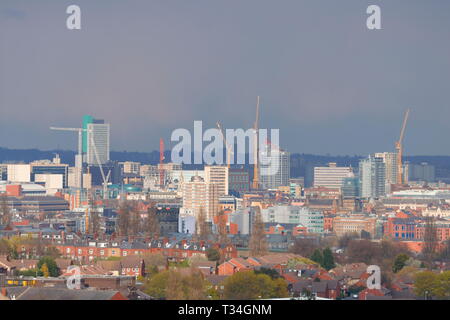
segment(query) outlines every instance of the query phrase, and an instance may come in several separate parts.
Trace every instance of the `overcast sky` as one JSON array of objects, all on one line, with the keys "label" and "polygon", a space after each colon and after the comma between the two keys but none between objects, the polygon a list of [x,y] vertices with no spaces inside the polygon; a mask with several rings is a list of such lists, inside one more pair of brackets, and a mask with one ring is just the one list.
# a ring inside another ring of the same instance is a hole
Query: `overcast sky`
[{"label": "overcast sky", "polygon": [[[45,1],[1,0],[0,8],[0,146],[13,148],[76,149],[76,134],[49,131],[51,125],[79,127],[83,113],[104,119],[111,124],[112,150],[147,151],[157,149],[159,138],[163,137],[168,145],[172,129],[193,128],[193,120],[204,120],[204,127],[214,127],[218,119],[225,128],[249,128],[254,123],[256,96],[261,95],[261,128],[280,128],[281,146],[293,152],[324,154],[367,154],[372,152],[393,151],[405,109],[412,108],[404,143],[405,155],[450,155],[450,0],[349,0],[345,1],[327,0],[97,0]],[[66,7],[71,4],[80,5],[82,12],[82,30],[70,32],[66,27]],[[368,4],[380,4],[382,12],[382,30],[369,31],[366,26]]]}]

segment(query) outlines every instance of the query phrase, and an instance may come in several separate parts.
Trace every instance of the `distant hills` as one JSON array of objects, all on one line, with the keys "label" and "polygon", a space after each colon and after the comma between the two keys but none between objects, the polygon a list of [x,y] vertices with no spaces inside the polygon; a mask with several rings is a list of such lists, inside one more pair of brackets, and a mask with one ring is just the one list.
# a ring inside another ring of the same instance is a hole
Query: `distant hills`
[{"label": "distant hills", "polygon": [[[340,166],[347,166],[358,167],[358,162],[363,156],[355,155],[351,156],[315,155],[309,154],[291,153],[291,176],[295,177],[300,176],[307,178],[312,174],[312,168],[315,166],[325,165],[330,162],[335,162]],[[45,159],[52,159],[55,153],[59,154],[63,163],[74,164],[75,151],[67,150],[51,150],[45,151],[37,149],[16,149],[0,148],[0,163],[11,162],[28,162]],[[436,167],[436,177],[439,179],[450,179],[450,156],[407,156],[406,160],[412,163],[419,163],[426,162]],[[159,151],[145,152],[112,151],[110,154],[111,160],[122,161],[134,161],[146,164],[157,164],[159,161]],[[165,162],[170,162],[170,151],[165,151]]]}]

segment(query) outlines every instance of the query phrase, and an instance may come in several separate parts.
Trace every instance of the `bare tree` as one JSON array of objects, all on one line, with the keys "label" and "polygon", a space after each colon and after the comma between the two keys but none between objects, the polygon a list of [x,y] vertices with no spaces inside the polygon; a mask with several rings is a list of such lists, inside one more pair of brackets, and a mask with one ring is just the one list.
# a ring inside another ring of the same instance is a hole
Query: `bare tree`
[{"label": "bare tree", "polygon": [[123,202],[120,206],[118,212],[118,227],[119,235],[122,236],[127,236],[129,230],[131,210],[130,206],[128,202]]},{"label": "bare tree", "polygon": [[222,209],[217,215],[217,220],[218,242],[222,244],[228,244],[229,242],[228,234],[227,231],[227,227],[226,222],[227,222],[225,213]]},{"label": "bare tree", "polygon": [[148,208],[148,214],[145,225],[145,233],[152,237],[157,236],[159,236],[160,232],[160,224],[156,213],[157,209],[155,206],[152,206]]},{"label": "bare tree", "polygon": [[434,220],[434,218],[429,216],[425,218],[425,226],[423,243],[423,247],[422,254],[425,261],[429,268],[431,268],[434,259],[436,255],[437,243],[437,237],[436,226]]},{"label": "bare tree", "polygon": [[196,232],[200,240],[206,240],[208,239],[211,232],[209,223],[206,220],[206,216],[204,208],[200,208],[199,215],[198,213],[196,224]]},{"label": "bare tree", "polygon": [[293,245],[290,249],[291,252],[297,254],[301,255],[305,257],[309,257],[313,254],[314,250],[318,249],[319,247],[318,241],[316,239],[308,238],[300,238],[296,239]]},{"label": "bare tree", "polygon": [[133,205],[131,208],[130,213],[130,217],[129,228],[128,233],[131,235],[136,235],[138,234],[140,229],[141,221],[140,215],[136,205]]},{"label": "bare tree", "polygon": [[88,229],[90,234],[98,235],[100,230],[100,218],[95,201],[93,194],[92,193],[89,199],[90,218],[89,223]]},{"label": "bare tree", "polygon": [[0,224],[7,226],[11,223],[11,212],[9,207],[7,203],[7,196],[6,194],[2,194],[0,197],[1,197],[0,204]]},{"label": "bare tree", "polygon": [[258,206],[254,216],[253,225],[250,239],[249,244],[250,255],[256,257],[261,256],[267,253],[267,244],[264,226],[259,208]]}]

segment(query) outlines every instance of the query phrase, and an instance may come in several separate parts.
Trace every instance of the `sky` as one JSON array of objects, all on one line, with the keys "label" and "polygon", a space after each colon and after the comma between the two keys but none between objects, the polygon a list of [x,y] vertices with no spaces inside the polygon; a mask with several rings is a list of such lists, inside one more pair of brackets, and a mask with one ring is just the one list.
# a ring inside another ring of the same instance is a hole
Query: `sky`
[{"label": "sky", "polygon": [[[80,127],[82,114],[90,114],[111,124],[111,150],[149,151],[158,149],[161,136],[170,149],[170,134],[177,128],[193,129],[194,120],[203,120],[203,128],[213,128],[219,119],[224,128],[251,128],[255,119],[256,96],[261,96],[260,128],[280,128],[280,145],[291,152],[342,155],[363,155],[375,152],[393,151],[406,107],[412,109],[404,140],[404,155],[450,155],[450,0],[341,0],[104,0],[1,0],[0,5],[0,148],[76,149],[76,134],[50,131],[49,126]],[[381,9],[382,30],[367,30],[367,6],[377,4]],[[81,7],[81,30],[68,30],[66,9],[71,3]]]}]

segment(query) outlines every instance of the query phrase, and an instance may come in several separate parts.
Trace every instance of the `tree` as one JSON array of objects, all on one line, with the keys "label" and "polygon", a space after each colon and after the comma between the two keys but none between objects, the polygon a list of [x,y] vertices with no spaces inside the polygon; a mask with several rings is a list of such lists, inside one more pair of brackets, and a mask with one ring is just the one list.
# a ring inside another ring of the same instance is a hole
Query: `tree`
[{"label": "tree", "polygon": [[196,226],[197,235],[200,240],[208,240],[211,233],[211,231],[209,223],[207,222],[205,210],[202,206],[199,211],[199,213],[197,217]]},{"label": "tree", "polygon": [[418,296],[424,297],[426,298],[432,295],[437,285],[437,274],[431,271],[424,271],[419,273],[415,274],[414,279],[414,293]]},{"label": "tree", "polygon": [[160,299],[166,298],[166,290],[168,282],[169,276],[169,271],[165,271],[158,273],[147,279],[144,284],[144,289],[143,291],[147,294],[155,298]]},{"label": "tree", "polygon": [[224,298],[227,299],[242,300],[287,297],[288,293],[287,290],[287,284],[284,279],[280,278],[274,280],[266,274],[257,274],[253,271],[243,271],[235,273],[224,281]]},{"label": "tree", "polygon": [[144,254],[142,258],[144,260],[145,268],[152,273],[161,269],[165,268],[167,264],[167,258],[160,253],[147,253],[149,254]]},{"label": "tree", "polygon": [[197,269],[191,268],[188,274],[181,273],[175,270],[169,270],[158,273],[147,279],[144,284],[144,292],[155,298],[173,300],[197,300],[206,299],[209,288],[206,281],[205,281],[201,272]]},{"label": "tree", "polygon": [[227,230],[227,226],[226,221],[227,223],[227,217],[224,211],[222,209],[217,215],[217,226],[218,238],[218,242],[222,244],[228,244],[229,240]]},{"label": "tree", "polygon": [[406,262],[409,260],[409,256],[405,254],[399,254],[395,259],[392,267],[392,271],[395,273],[397,273],[401,270],[406,266]]},{"label": "tree", "polygon": [[166,299],[171,300],[184,300],[185,298],[184,286],[183,279],[184,281],[183,276],[179,273],[172,270],[170,270],[167,282],[166,293]]},{"label": "tree", "polygon": [[330,248],[329,249],[328,247],[323,250],[323,260],[322,267],[328,271],[329,270],[335,268],[336,264],[335,266],[334,258],[333,254]]},{"label": "tree", "polygon": [[207,257],[209,261],[219,261],[221,257],[219,250],[218,250],[215,248],[209,248],[206,253]]},{"label": "tree", "polygon": [[152,237],[159,236],[160,232],[160,224],[156,213],[157,209],[155,206],[152,206],[148,208],[148,215],[146,221],[145,233]]},{"label": "tree", "polygon": [[433,295],[434,295],[439,298],[444,299],[448,299],[450,296],[450,271],[446,271],[441,273],[437,276],[436,285],[433,291]]},{"label": "tree", "polygon": [[10,209],[7,203],[7,197],[6,193],[1,195],[0,196],[0,225],[8,226],[10,224],[11,220],[11,214]]},{"label": "tree", "polygon": [[436,253],[437,245],[437,237],[436,228],[433,217],[429,216],[425,218],[425,226],[423,243],[423,247],[422,254],[425,262],[431,270]]},{"label": "tree", "polygon": [[269,276],[270,276],[271,279],[276,279],[281,277],[281,276],[277,270],[275,269],[263,267],[262,267],[257,270],[254,271],[256,275],[261,274],[265,274]]},{"label": "tree", "polygon": [[267,254],[267,244],[264,226],[259,208],[260,207],[256,207],[257,209],[254,216],[253,221],[253,225],[251,235],[250,234],[249,247],[250,255],[255,257],[262,256]]},{"label": "tree", "polygon": [[129,216],[129,223],[128,234],[134,236],[138,234],[141,228],[141,220],[140,215],[135,205],[134,205],[130,207]]},{"label": "tree", "polygon": [[292,247],[290,248],[290,252],[301,255],[306,257],[310,257],[313,253],[315,249],[319,247],[317,242],[315,239],[307,238],[300,238],[296,239]]},{"label": "tree", "polygon": [[376,243],[369,240],[351,240],[348,245],[346,252],[347,256],[347,259],[349,263],[363,262],[367,264],[371,264],[378,260],[380,256],[381,250],[380,246]]},{"label": "tree", "polygon": [[7,255],[7,256],[11,254],[13,250],[12,246],[11,245],[8,240],[4,239],[0,239],[0,255]]},{"label": "tree", "polygon": [[131,209],[130,206],[127,201],[124,201],[120,206],[118,212],[118,230],[120,235],[123,236],[127,236],[128,234],[130,223],[130,213]]},{"label": "tree", "polygon": [[311,256],[310,259],[320,265],[324,264],[323,263],[323,255],[320,249],[316,249]]},{"label": "tree", "polygon": [[450,260],[450,240],[446,240],[444,243],[444,247],[443,248],[439,253],[439,259],[444,260],[444,261],[447,260],[447,261]]},{"label": "tree", "polygon": [[339,238],[338,241],[338,246],[345,249],[349,245],[350,241],[354,240],[359,238],[359,237],[358,233],[354,232],[352,233],[346,233]]},{"label": "tree", "polygon": [[47,276],[48,278],[50,274],[49,269],[46,263],[45,263],[41,266],[40,271],[41,271],[43,276],[47,278]]},{"label": "tree", "polygon": [[98,234],[100,230],[100,215],[97,209],[97,207],[95,203],[94,195],[92,193],[89,199],[89,210],[90,216],[88,229],[88,233],[95,235],[99,235]]},{"label": "tree", "polygon": [[38,262],[37,267],[42,273],[43,275],[43,271],[42,269],[45,264],[45,267],[48,271],[48,276],[54,277],[58,277],[60,275],[60,271],[54,259],[48,256],[44,256],[46,257],[42,257]]}]

